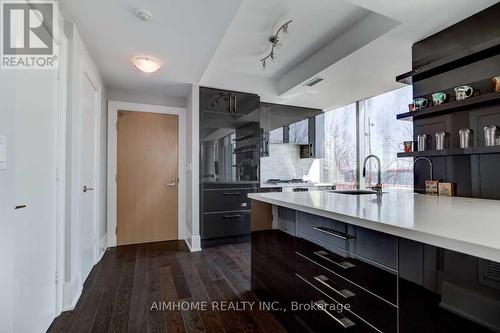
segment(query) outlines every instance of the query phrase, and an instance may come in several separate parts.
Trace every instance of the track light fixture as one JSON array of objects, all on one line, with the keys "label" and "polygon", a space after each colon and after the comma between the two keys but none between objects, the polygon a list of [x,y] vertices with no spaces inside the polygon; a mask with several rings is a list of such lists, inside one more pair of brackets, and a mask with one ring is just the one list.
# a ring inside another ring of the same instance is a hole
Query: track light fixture
[{"label": "track light fixture", "polygon": [[269,54],[265,57],[260,60],[262,64],[262,69],[265,70],[267,69],[267,65],[268,61],[274,61],[276,58],[276,49],[278,49],[281,47],[280,34],[281,33],[285,34],[285,36],[288,32],[288,27],[292,20],[289,20],[280,27],[275,34],[269,37],[268,40],[271,44],[271,50]]}]

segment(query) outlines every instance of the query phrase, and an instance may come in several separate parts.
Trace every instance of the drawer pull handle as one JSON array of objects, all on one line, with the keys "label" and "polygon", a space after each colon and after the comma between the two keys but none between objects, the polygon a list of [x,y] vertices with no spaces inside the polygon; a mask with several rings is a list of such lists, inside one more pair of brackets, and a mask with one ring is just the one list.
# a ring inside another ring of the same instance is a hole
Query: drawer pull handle
[{"label": "drawer pull handle", "polygon": [[241,192],[224,192],[223,195],[226,196],[234,196],[241,195]]},{"label": "drawer pull handle", "polygon": [[341,239],[343,240],[347,240],[355,238],[355,237],[350,235],[346,233],[339,232],[335,230],[329,228],[323,227],[319,226],[321,227],[314,227],[313,229]]},{"label": "drawer pull handle", "polygon": [[243,215],[236,214],[234,215],[226,215],[222,217],[225,219],[236,219],[241,217]]},{"label": "drawer pull handle", "polygon": [[344,328],[346,329],[348,328],[356,325],[354,322],[349,319],[345,317],[338,318],[328,311],[327,308],[329,306],[324,300],[320,300],[314,303],[320,310],[326,314],[331,318],[334,320]]},{"label": "drawer pull handle", "polygon": [[324,251],[318,251],[313,253],[323,259],[328,261],[340,267],[340,268],[347,269],[354,267],[355,267],[355,265],[351,263],[346,261],[340,262],[338,262],[330,258],[328,253]]},{"label": "drawer pull handle", "polygon": [[323,275],[319,275],[319,276],[314,277],[314,279],[322,284],[339,295],[346,299],[354,296],[356,295],[352,292],[346,289],[342,289],[333,282]]}]

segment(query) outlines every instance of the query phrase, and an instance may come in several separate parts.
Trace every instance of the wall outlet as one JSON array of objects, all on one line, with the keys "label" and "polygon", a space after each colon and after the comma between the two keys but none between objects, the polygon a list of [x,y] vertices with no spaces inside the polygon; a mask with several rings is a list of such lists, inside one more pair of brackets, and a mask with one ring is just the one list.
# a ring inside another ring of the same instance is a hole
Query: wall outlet
[{"label": "wall outlet", "polygon": [[6,136],[0,136],[0,170],[6,170],[7,168],[7,140]]}]

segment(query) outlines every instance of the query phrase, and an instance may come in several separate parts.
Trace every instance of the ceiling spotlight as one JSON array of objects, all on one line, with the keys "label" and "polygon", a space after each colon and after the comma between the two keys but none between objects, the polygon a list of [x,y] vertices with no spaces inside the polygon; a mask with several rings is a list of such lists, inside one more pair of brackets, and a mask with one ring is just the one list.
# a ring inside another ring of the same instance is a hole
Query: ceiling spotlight
[{"label": "ceiling spotlight", "polygon": [[146,73],[152,73],[157,71],[161,66],[161,64],[157,61],[148,57],[136,57],[132,59],[132,63],[140,70]]},{"label": "ceiling spotlight", "polygon": [[260,60],[262,64],[262,69],[266,71],[266,60],[270,58],[271,61],[274,61],[276,59],[276,55],[275,50],[279,49],[282,45],[281,41],[280,40],[280,32],[281,34],[282,32],[285,37],[288,33],[288,27],[292,20],[289,20],[280,27],[275,34],[269,37],[268,40],[271,44],[271,50],[269,54],[265,57]]},{"label": "ceiling spotlight", "polygon": [[152,13],[149,11],[145,9],[141,9],[139,8],[135,10],[135,14],[140,20],[145,21],[150,21],[152,18]]}]

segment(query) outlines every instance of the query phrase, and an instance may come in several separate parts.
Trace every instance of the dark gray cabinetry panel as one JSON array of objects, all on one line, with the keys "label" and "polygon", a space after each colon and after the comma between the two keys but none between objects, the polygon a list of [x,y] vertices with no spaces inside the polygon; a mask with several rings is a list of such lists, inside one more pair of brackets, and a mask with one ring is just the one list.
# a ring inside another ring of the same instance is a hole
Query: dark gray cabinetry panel
[{"label": "dark gray cabinetry panel", "polygon": [[[344,305],[344,311],[327,313],[317,310],[276,313],[292,332],[341,332],[345,330],[360,332],[491,332],[500,330],[500,263],[493,262],[333,220],[285,208],[279,206],[276,229],[252,233],[252,289],[266,296],[265,300],[279,300],[283,307],[288,309],[292,302],[311,304],[322,301],[337,306]],[[346,330],[341,324],[349,326]],[[345,311],[347,303],[350,308]]]},{"label": "dark gray cabinetry panel", "polygon": [[247,197],[248,193],[258,191],[260,164],[261,133],[259,120],[260,114],[260,99],[258,95],[201,87],[200,92],[200,226],[202,239],[209,239],[241,235],[250,233],[250,201]]}]

